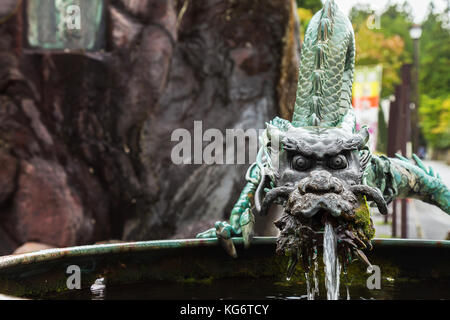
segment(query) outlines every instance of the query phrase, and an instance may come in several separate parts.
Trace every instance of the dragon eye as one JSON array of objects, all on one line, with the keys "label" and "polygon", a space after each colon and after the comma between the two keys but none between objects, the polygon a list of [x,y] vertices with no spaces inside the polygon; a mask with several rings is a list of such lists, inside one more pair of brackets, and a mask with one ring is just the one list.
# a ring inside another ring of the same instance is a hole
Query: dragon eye
[{"label": "dragon eye", "polygon": [[339,155],[332,157],[328,162],[328,166],[333,169],[337,170],[346,168],[348,164],[347,159],[344,155]]},{"label": "dragon eye", "polygon": [[295,170],[302,171],[306,170],[311,167],[311,160],[304,157],[300,155],[298,155],[294,157],[292,161],[292,165]]}]

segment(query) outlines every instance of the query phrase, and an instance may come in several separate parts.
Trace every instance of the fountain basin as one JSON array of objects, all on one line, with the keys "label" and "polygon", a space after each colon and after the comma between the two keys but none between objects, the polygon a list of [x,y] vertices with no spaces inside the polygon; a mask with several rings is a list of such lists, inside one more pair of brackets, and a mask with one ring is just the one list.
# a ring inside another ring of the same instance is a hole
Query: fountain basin
[{"label": "fountain basin", "polygon": [[[89,289],[95,280],[102,277],[106,279],[106,293],[99,298],[162,299],[217,299],[221,298],[250,299],[266,298],[299,299],[305,298],[306,291],[304,272],[299,265],[291,281],[285,279],[287,257],[275,255],[276,239],[271,237],[257,237],[248,250],[244,250],[241,238],[234,238],[239,258],[235,259],[228,256],[215,239],[169,240],[83,246],[58,249],[51,249],[25,254],[0,257],[0,294],[19,297],[45,299],[88,299],[96,297]],[[345,283],[350,283],[350,297],[356,299],[420,299],[437,298],[450,299],[450,241],[387,239],[373,239],[374,250],[366,253],[371,263],[380,267],[381,289],[369,290],[366,285],[370,275],[366,271],[366,266],[360,261],[354,261],[349,268],[348,279],[342,278],[341,297],[345,298]],[[81,290],[68,289],[67,280],[72,273],[67,273],[68,267],[74,265],[80,268]],[[326,297],[324,288],[321,282],[321,298]],[[323,280],[323,265],[319,265],[320,276]]]}]

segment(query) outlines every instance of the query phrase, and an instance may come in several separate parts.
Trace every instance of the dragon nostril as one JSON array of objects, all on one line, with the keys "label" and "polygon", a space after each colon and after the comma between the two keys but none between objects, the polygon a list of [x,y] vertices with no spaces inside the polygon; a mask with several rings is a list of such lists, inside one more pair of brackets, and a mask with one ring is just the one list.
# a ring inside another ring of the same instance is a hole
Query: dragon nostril
[{"label": "dragon nostril", "polygon": [[322,170],[317,170],[310,173],[310,176],[301,181],[298,186],[299,191],[303,194],[308,193],[342,193],[343,189],[341,182],[337,179],[332,176],[329,172]]}]

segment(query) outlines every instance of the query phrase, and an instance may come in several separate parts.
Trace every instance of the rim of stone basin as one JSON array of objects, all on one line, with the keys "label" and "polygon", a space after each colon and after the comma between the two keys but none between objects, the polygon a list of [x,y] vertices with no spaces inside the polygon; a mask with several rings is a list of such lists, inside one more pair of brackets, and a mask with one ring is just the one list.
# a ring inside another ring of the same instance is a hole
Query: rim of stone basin
[{"label": "rim of stone basin", "polygon": [[[47,249],[30,253],[11,255],[0,257],[0,270],[20,265],[30,264],[38,262],[56,260],[65,257],[78,257],[92,255],[99,255],[123,252],[129,252],[148,251],[165,249],[187,247],[220,246],[216,238],[209,239],[186,239],[164,240],[158,240],[134,242],[126,242],[110,244],[103,244]],[[371,241],[376,246],[395,246],[400,247],[405,246],[428,247],[450,247],[450,240],[434,240],[412,239],[388,239],[376,238]],[[275,244],[277,237],[255,237],[252,242],[252,245],[269,244]],[[243,245],[243,238],[233,238],[233,242],[237,245]]]}]

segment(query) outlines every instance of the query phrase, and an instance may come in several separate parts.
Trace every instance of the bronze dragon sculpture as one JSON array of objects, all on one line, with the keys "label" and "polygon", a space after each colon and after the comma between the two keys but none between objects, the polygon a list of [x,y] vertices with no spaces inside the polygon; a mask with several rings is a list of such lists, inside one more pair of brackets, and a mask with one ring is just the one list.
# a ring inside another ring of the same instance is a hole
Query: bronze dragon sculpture
[{"label": "bronze dragon sculpture", "polygon": [[307,29],[302,50],[296,102],[292,121],[276,118],[269,122],[261,137],[262,145],[255,163],[250,166],[246,175],[247,183],[233,209],[229,221],[218,221],[214,227],[196,236],[200,238],[217,237],[232,256],[237,256],[231,237],[242,237],[247,248],[254,234],[254,210],[264,216],[273,203],[281,205],[283,209],[282,217],[274,223],[280,231],[277,241],[277,252],[289,255],[288,276],[292,273],[297,262],[301,261],[305,270],[309,270],[323,236],[325,222],[332,224],[338,243],[338,253],[344,268],[353,259],[361,259],[370,265],[362,250],[371,248],[371,240],[375,234],[368,203],[376,205],[381,214],[388,214],[387,204],[397,198],[416,198],[435,205],[450,215],[450,191],[433,169],[425,167],[418,157],[413,156],[414,162],[401,156],[397,159],[372,155],[367,146],[369,133],[366,127],[356,132],[356,121],[351,102],[355,52],[354,33],[351,23],[332,0],[327,0],[322,9],[312,18]]}]

